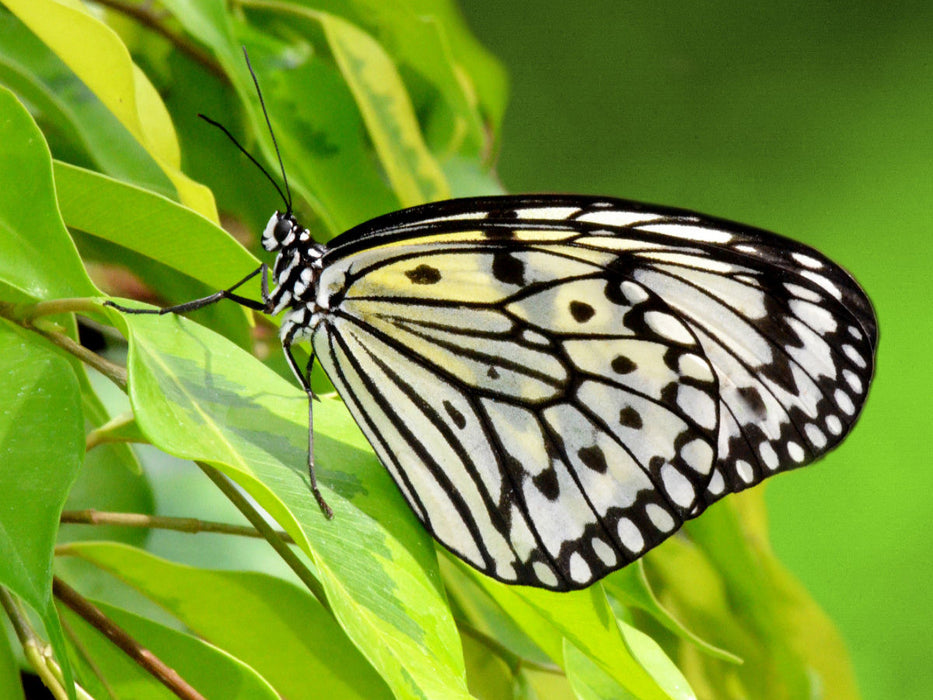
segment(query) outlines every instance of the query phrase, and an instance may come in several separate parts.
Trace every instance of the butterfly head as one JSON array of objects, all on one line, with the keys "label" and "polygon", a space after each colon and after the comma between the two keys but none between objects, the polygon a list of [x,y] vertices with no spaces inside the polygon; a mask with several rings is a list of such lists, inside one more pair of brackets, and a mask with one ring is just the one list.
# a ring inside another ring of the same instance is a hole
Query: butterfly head
[{"label": "butterfly head", "polygon": [[282,212],[276,211],[270,219],[262,235],[261,243],[265,250],[272,252],[280,250],[291,245],[304,234],[307,239],[307,233],[291,212]]}]

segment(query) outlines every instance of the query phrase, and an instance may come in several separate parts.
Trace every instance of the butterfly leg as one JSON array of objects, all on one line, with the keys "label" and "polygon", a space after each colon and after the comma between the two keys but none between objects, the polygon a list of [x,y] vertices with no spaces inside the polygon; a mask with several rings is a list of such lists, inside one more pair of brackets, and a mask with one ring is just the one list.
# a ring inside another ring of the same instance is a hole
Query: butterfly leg
[{"label": "butterfly leg", "polygon": [[314,463],[313,416],[313,402],[316,398],[310,383],[311,372],[315,358],[312,352],[304,372],[302,372],[291,351],[291,346],[293,338],[293,333],[289,333],[282,341],[283,348],[285,356],[292,370],[308,397],[308,470],[310,486],[321,510],[327,519],[333,519],[333,511],[324,499],[317,486]]},{"label": "butterfly leg", "polygon": [[[185,313],[205,307],[224,299],[229,299],[245,307],[260,311],[269,312],[268,305],[269,294],[268,289],[268,266],[264,264],[230,287],[205,297],[180,304],[159,309],[137,309],[122,306],[110,301],[103,302],[105,306],[109,306],[125,313],[134,314],[155,314],[162,315],[170,313]],[[263,303],[232,293],[238,288],[262,272],[262,283]]]}]

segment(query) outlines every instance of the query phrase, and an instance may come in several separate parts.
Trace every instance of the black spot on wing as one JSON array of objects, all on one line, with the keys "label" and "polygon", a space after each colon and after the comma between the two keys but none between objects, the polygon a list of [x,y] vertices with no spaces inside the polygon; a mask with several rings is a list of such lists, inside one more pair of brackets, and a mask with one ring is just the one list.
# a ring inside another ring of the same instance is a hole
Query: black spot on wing
[{"label": "black spot on wing", "polygon": [[443,401],[443,406],[454,423],[459,429],[463,429],[466,425],[466,420],[462,413],[447,400]]},{"label": "black spot on wing", "polygon": [[508,284],[519,286],[525,285],[525,265],[523,261],[509,253],[505,252],[496,252],[493,257],[492,271],[495,278],[499,281]]},{"label": "black spot on wing", "polygon": [[743,386],[738,388],[738,393],[747,408],[757,417],[764,417],[766,410],[766,406],[758,390],[752,386]]},{"label": "black spot on wing", "polygon": [[548,468],[531,478],[539,492],[549,500],[554,501],[559,497],[560,493],[559,484],[555,470],[553,468]]},{"label": "black spot on wing", "polygon": [[619,419],[620,424],[626,427],[637,429],[641,429],[643,426],[642,418],[636,409],[630,406],[626,406],[620,410]]},{"label": "black spot on wing", "polygon": [[595,312],[594,308],[589,304],[585,302],[575,300],[570,303],[569,308],[572,317],[579,323],[584,323],[589,320],[594,316]]},{"label": "black spot on wing", "polygon": [[441,274],[438,269],[425,264],[421,264],[405,273],[406,277],[414,284],[419,284],[423,285],[430,284],[435,284],[441,280]]},{"label": "black spot on wing", "polygon": [[605,456],[601,448],[597,445],[585,447],[578,450],[578,456],[585,466],[597,472],[603,474],[607,472],[608,468]]},{"label": "black spot on wing", "polygon": [[617,355],[611,362],[611,369],[618,374],[627,374],[637,370],[637,364],[628,357],[621,355]]}]

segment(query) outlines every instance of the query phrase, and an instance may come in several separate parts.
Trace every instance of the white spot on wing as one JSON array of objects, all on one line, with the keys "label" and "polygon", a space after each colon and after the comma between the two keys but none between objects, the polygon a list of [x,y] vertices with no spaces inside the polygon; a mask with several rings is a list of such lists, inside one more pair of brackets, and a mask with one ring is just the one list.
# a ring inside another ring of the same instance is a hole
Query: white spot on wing
[{"label": "white spot on wing", "polygon": [[792,313],[802,321],[818,333],[825,334],[833,332],[837,329],[837,322],[830,312],[824,308],[810,302],[797,299],[792,299],[789,303],[789,307]]},{"label": "white spot on wing", "polygon": [[827,428],[831,434],[838,436],[842,431],[842,425],[840,419],[835,415],[829,415],[826,419],[826,424]]},{"label": "white spot on wing", "polygon": [[580,210],[578,207],[532,207],[530,208],[521,208],[517,209],[517,214],[519,219],[543,219],[553,221],[567,220]]},{"label": "white spot on wing", "polygon": [[612,209],[606,209],[584,213],[575,220],[603,225],[619,227],[625,227],[640,222],[648,222],[659,219],[659,215],[640,212]]},{"label": "white spot on wing", "polygon": [[819,427],[814,424],[810,423],[805,426],[804,431],[807,437],[815,448],[820,449],[826,445],[827,439],[825,435]]},{"label": "white spot on wing", "polygon": [[822,301],[822,297],[816,292],[809,288],[789,282],[784,285],[786,290],[793,296],[815,303],[819,303]]},{"label": "white spot on wing", "polygon": [[642,551],[644,544],[644,539],[639,529],[632,520],[622,517],[618,522],[617,527],[619,538],[623,545],[632,552],[636,554]]},{"label": "white spot on wing", "polygon": [[787,448],[789,455],[794,462],[802,462],[805,457],[805,453],[802,447],[796,442],[792,441],[787,443]]},{"label": "white spot on wing", "polygon": [[711,446],[701,439],[697,438],[686,445],[681,450],[680,455],[693,470],[701,474],[707,474],[712,467],[713,461],[713,451]]},{"label": "white spot on wing", "polygon": [[428,219],[419,220],[419,224],[429,223],[443,221],[472,220],[485,219],[487,215],[486,210],[474,210],[459,213],[455,215],[445,216],[440,216]]},{"label": "white spot on wing", "polygon": [[614,549],[599,537],[593,539],[592,543],[593,551],[606,567],[613,567],[617,562],[617,555]]},{"label": "white spot on wing", "polygon": [[735,464],[736,471],[738,475],[746,484],[750,484],[754,479],[754,473],[750,464],[743,460],[738,460]]},{"label": "white spot on wing", "polygon": [[629,301],[630,305],[634,306],[647,300],[649,296],[646,290],[641,285],[625,279],[620,285],[620,289],[624,296]]},{"label": "white spot on wing", "polygon": [[855,412],[855,407],[849,395],[841,389],[837,389],[834,394],[834,398],[837,405],[846,415],[853,415]]},{"label": "white spot on wing", "polygon": [[639,255],[644,259],[659,263],[666,263],[665,267],[680,266],[691,268],[699,268],[708,272],[723,274],[729,274],[737,271],[734,265],[700,255],[693,255],[663,251],[646,253]]},{"label": "white spot on wing", "polygon": [[684,376],[706,382],[711,382],[715,379],[709,364],[704,359],[697,355],[687,353],[680,357],[678,365],[679,372]]},{"label": "white spot on wing", "polygon": [[678,238],[703,242],[724,244],[730,242],[733,238],[732,234],[719,229],[709,228],[693,225],[670,223],[663,224],[650,224],[637,227],[641,230],[667,235]]},{"label": "white spot on wing", "polygon": [[713,399],[706,393],[692,386],[683,384],[678,387],[676,400],[679,408],[700,426],[711,430],[715,428],[717,420],[716,405]]},{"label": "white spot on wing", "polygon": [[862,356],[852,345],[844,344],[842,347],[843,353],[857,366],[863,370],[867,364],[865,360]]},{"label": "white spot on wing", "polygon": [[644,316],[647,325],[656,333],[661,336],[678,343],[693,345],[695,341],[684,325],[678,321],[675,317],[670,314],[658,311],[649,311]]},{"label": "white spot on wing", "polygon": [[863,385],[859,377],[853,372],[851,370],[845,369],[843,372],[843,376],[849,385],[858,395],[863,391]]},{"label": "white spot on wing", "polygon": [[539,561],[534,563],[533,568],[535,574],[540,582],[547,586],[556,587],[558,583],[558,579],[550,567],[544,563]]},{"label": "white spot on wing", "polygon": [[672,516],[665,510],[656,504],[650,502],[646,507],[646,514],[651,522],[662,532],[668,532],[674,528],[675,522]]},{"label": "white spot on wing", "polygon": [[721,472],[717,469],[715,469],[707,487],[708,491],[716,495],[722,493],[725,489],[725,483]]},{"label": "white spot on wing", "polygon": [[569,562],[570,577],[574,581],[581,584],[586,583],[592,578],[592,572],[588,564],[579,552],[574,552],[571,556]]},{"label": "white spot on wing", "polygon": [[800,264],[811,269],[820,269],[824,266],[822,262],[810,256],[797,252],[791,254],[793,259]]},{"label": "white spot on wing", "polygon": [[684,508],[690,506],[693,502],[695,498],[695,492],[689,480],[679,471],[673,466],[669,464],[665,464],[660,471],[661,478],[666,493],[674,503]]},{"label": "white spot on wing", "polygon": [[837,299],[841,299],[842,294],[838,287],[832,283],[829,279],[819,274],[806,269],[799,274],[804,277],[812,281],[830,293],[834,297]]},{"label": "white spot on wing", "polygon": [[544,335],[530,329],[525,329],[522,333],[522,338],[532,344],[542,346],[548,346],[550,343],[549,339]]},{"label": "white spot on wing", "polygon": [[775,451],[769,442],[765,441],[759,445],[759,454],[763,462],[768,469],[774,471],[779,465],[779,459]]}]

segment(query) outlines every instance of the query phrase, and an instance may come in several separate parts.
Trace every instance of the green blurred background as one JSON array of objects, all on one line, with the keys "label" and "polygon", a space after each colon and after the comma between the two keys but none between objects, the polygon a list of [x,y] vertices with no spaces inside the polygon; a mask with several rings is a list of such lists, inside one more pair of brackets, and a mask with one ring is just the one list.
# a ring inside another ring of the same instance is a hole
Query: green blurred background
[{"label": "green blurred background", "polygon": [[881,339],[877,379],[859,426],[843,446],[816,467],[775,479],[767,485],[774,548],[838,625],[850,649],[864,698],[933,698],[933,561],[930,542],[933,499],[930,410],[933,277],[933,2],[795,2],[747,3],[565,2],[507,3],[500,0],[462,0],[461,5],[479,39],[503,61],[511,79],[511,97],[500,151],[499,172],[507,190],[599,193],[691,208],[772,229],[815,246],[854,272],[873,300],[880,319]]}]

